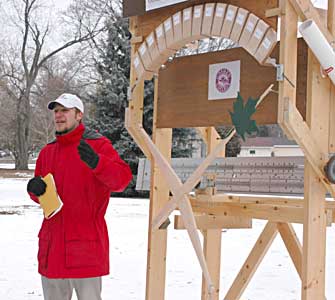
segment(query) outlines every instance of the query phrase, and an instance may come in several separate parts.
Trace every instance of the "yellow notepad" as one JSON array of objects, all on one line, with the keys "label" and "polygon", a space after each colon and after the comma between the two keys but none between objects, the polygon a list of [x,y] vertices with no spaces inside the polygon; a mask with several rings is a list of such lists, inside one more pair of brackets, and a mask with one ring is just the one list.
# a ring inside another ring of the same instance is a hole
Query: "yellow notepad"
[{"label": "yellow notepad", "polygon": [[38,197],[40,205],[43,210],[45,218],[49,219],[55,215],[56,213],[60,211],[63,205],[62,201],[58,195],[55,184],[53,176],[50,172],[44,177],[42,178],[43,180],[46,184],[46,190],[44,194]]}]

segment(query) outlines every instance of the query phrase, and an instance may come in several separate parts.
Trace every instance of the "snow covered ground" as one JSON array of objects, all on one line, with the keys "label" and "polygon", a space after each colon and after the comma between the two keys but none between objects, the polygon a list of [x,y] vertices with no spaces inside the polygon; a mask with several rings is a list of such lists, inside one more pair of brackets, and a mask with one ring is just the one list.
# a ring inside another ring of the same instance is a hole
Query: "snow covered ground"
[{"label": "snow covered ground", "polygon": [[[42,218],[41,210],[28,197],[25,191],[28,178],[10,179],[0,179],[0,299],[13,300],[34,300],[43,299],[40,280],[37,270],[37,235]],[[140,300],[145,299],[145,289],[148,215],[149,203],[147,199],[133,199],[111,198],[110,204],[106,217],[108,223],[110,235],[111,274],[103,278],[103,300]],[[278,235],[242,298],[246,300],[300,300],[300,281],[282,241]],[[201,288],[201,271],[191,244],[185,231],[177,231],[170,225],[168,235],[167,274],[166,285],[166,300],[200,300]],[[222,299],[264,226],[264,221],[254,221],[252,229],[241,229],[223,230],[222,237],[222,259],[221,290],[220,299]],[[335,299],[335,230],[332,226],[328,229],[327,262],[327,300]],[[301,236],[302,226],[296,226],[297,232]]]}]

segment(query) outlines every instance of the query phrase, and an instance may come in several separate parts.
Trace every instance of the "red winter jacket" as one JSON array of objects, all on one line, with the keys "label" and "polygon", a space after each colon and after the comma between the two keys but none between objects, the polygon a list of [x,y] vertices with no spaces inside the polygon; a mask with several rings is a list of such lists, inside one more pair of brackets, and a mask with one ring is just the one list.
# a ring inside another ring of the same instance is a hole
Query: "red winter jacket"
[{"label": "red winter jacket", "polygon": [[[35,176],[45,176],[49,171],[53,174],[58,193],[64,204],[60,212],[50,219],[44,219],[39,234],[39,249],[38,253],[39,273],[49,278],[81,278],[102,276],[109,273],[109,242],[107,228],[104,217],[109,201],[111,191],[122,191],[128,184],[132,177],[129,166],[121,159],[108,139],[93,131],[86,129],[81,123],[75,130],[63,136],[57,136],[55,141],[45,146],[41,151],[36,163]],[[77,148],[82,137],[99,155],[99,161],[97,167],[92,171],[80,158]],[[31,198],[38,203],[38,198],[30,194]]]}]

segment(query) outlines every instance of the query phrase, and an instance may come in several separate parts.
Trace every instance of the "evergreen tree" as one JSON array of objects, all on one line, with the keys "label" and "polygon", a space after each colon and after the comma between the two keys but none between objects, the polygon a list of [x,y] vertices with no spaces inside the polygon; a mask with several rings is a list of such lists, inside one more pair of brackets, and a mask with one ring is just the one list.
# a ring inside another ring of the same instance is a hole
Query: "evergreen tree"
[{"label": "evergreen tree", "polygon": [[[94,115],[94,119],[90,119],[86,122],[92,127],[99,130],[99,132],[111,140],[114,147],[125,161],[130,165],[133,175],[133,179],[128,187],[120,196],[147,196],[147,193],[139,192],[135,190],[138,160],[143,154],[127,131],[124,125],[125,108],[128,106],[127,91],[129,85],[130,65],[130,33],[128,29],[128,20],[120,17],[117,17],[115,22],[109,24],[108,35],[105,41],[102,41],[100,47],[100,54],[97,63],[97,69],[100,76],[100,81],[98,85],[97,93],[91,97],[95,110]],[[152,83],[148,82],[145,88],[145,102],[151,102],[146,109],[144,119],[147,132],[151,133],[151,128],[147,126],[152,123],[152,104],[153,92]]]}]

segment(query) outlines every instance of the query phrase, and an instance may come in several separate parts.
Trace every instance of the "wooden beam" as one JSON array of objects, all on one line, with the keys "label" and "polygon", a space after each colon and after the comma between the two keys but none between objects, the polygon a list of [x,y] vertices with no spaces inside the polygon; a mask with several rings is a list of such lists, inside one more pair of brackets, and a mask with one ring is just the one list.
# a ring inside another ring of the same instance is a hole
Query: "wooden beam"
[{"label": "wooden beam", "polygon": [[[198,229],[203,230],[216,229],[220,229],[220,235],[222,228],[229,229],[252,228],[252,222],[251,218],[237,217],[216,216],[214,215],[195,215],[195,219]],[[179,215],[175,215],[174,225],[174,229],[180,230],[185,228],[182,217]]]},{"label": "wooden beam", "polygon": [[[150,153],[144,143],[138,135],[133,125],[135,124],[142,123],[143,113],[144,81],[136,82],[136,73],[133,66],[134,56],[138,47],[138,44],[134,43],[131,46],[131,53],[130,76],[130,86],[135,88],[131,91],[131,95],[128,107],[125,113],[125,126],[128,131],[142,151],[149,159],[151,158]],[[133,36],[137,36],[138,24],[138,17],[131,17],[129,21],[129,29]]]},{"label": "wooden beam", "polygon": [[[196,128],[198,132],[207,146],[208,153],[212,152],[214,148],[218,145],[221,139],[221,138],[217,131],[216,131],[215,127],[198,127]],[[217,155],[220,157],[224,157],[225,155],[225,149],[224,149]]]},{"label": "wooden beam", "polygon": [[201,300],[219,300],[220,286],[221,247],[221,229],[207,229],[203,231],[204,242],[203,246],[203,250],[206,261],[213,283],[214,289],[211,295],[208,290],[208,286],[206,283],[206,279],[203,274],[202,279]]},{"label": "wooden beam", "polygon": [[[303,242],[302,281],[302,300],[325,300],[325,277],[326,235],[326,221],[327,217],[325,207],[325,195],[326,191],[324,182],[314,167],[309,157],[306,158],[309,160],[305,162],[304,187],[305,202],[304,209]],[[310,129],[312,135],[318,137],[317,142],[319,148],[323,153],[327,153],[329,144],[329,111],[330,105],[329,101],[330,85],[330,80],[321,78],[319,63],[314,55],[309,50],[308,61],[307,117],[306,121]],[[321,99],[322,105],[319,104]]]},{"label": "wooden beam", "polygon": [[134,126],[130,120],[134,114],[132,111],[131,113],[129,108],[126,108],[125,113],[125,127],[136,143],[147,158],[151,160],[151,155],[149,150],[144,142],[138,134],[135,127]]},{"label": "wooden beam", "polygon": [[308,19],[313,19],[313,20],[317,25],[328,41],[331,44],[335,42],[335,40],[334,36],[328,29],[325,25],[323,20],[321,20],[320,15],[316,8],[315,9],[311,1],[307,0],[290,0],[291,3],[300,17],[302,21],[304,21]]},{"label": "wooden beam", "polygon": [[[151,175],[150,199],[149,216],[148,239],[147,266],[146,281],[146,300],[165,300],[165,295],[166,258],[167,246],[167,230],[151,231],[151,224],[153,219],[158,212],[167,202],[169,198],[169,189],[163,175],[157,166],[152,160]],[[157,129],[155,126],[155,113],[153,119],[153,139],[161,153],[169,162],[171,159],[172,129]],[[154,111],[157,104],[157,79],[155,80],[154,99]]]},{"label": "wooden beam", "polygon": [[218,216],[222,215],[225,216],[236,216],[259,219],[268,220],[272,222],[300,223],[301,224],[303,223],[304,209],[301,207],[278,205],[257,204],[251,203],[211,203],[210,205],[201,201],[193,200],[192,198],[191,202],[194,212],[211,214]]},{"label": "wooden beam", "polygon": [[[329,116],[330,120],[329,139],[329,152],[331,153],[335,153],[335,87],[333,84],[331,88],[330,101],[330,105]],[[335,36],[335,1],[333,0],[329,0],[328,3],[328,11],[327,26],[332,35]],[[335,44],[332,46],[335,47]]]},{"label": "wooden beam", "polygon": [[[271,196],[239,196],[223,194],[217,194],[213,195],[199,195],[195,197],[191,196],[190,195],[191,203],[195,204],[198,208],[193,209],[201,213],[202,209],[200,207],[205,207],[210,206],[214,207],[218,206],[222,208],[223,204],[229,206],[229,204],[234,203],[238,205],[233,208],[239,207],[241,208],[243,204],[251,204],[254,206],[252,208],[258,211],[259,215],[257,216],[262,216],[261,219],[266,219],[266,213],[262,212],[264,207],[267,211],[271,206],[275,212],[279,208],[295,208],[304,209],[304,198],[300,197],[288,198],[289,197]],[[327,217],[327,226],[332,226],[332,223],[335,223],[335,202],[330,200],[325,202],[325,210]],[[217,217],[222,214],[222,210],[215,214],[215,209],[209,210]],[[272,216],[270,220],[275,221]],[[251,217],[258,218],[255,216],[249,216]],[[223,215],[225,212],[223,209]],[[278,220],[277,216],[275,220]]]},{"label": "wooden beam", "polygon": [[230,288],[224,298],[226,300],[236,300],[240,298],[251,279],[261,262],[268,250],[276,236],[278,231],[276,223],[268,222],[249,255]]},{"label": "wooden beam", "polygon": [[[303,120],[300,114],[295,107],[289,102],[287,102],[288,109],[285,115],[285,124],[289,126],[289,130],[291,134],[299,145],[303,150],[305,155],[314,171],[317,175],[319,177],[320,181],[330,193],[335,200],[335,185],[330,183],[328,179],[325,175],[323,169],[328,159],[328,147],[322,151],[320,148],[320,144],[318,140],[323,136],[313,134],[306,123]],[[326,119],[328,120],[329,114],[329,93],[326,99],[322,97],[318,99],[323,99],[328,103],[326,115]],[[327,79],[328,85],[329,83],[328,89],[330,92],[330,84],[329,79]],[[314,136],[318,136],[318,139],[314,138]],[[327,134],[327,140],[330,138]],[[312,55],[311,51],[309,55]],[[328,129],[328,122],[327,127]]]},{"label": "wooden beam", "polygon": [[279,82],[278,114],[278,123],[289,137],[290,135],[289,129],[286,125],[284,117],[286,109],[287,111],[286,103],[290,102],[294,107],[296,102],[297,71],[297,26],[298,18],[296,13],[289,1],[284,0],[280,0],[280,7],[282,11],[280,34],[280,54],[279,63],[284,66],[285,79]]},{"label": "wooden beam", "polygon": [[[205,222],[207,223],[207,228],[203,228],[202,232],[204,237],[203,244],[203,249],[206,260],[210,274],[214,284],[215,290],[213,294],[212,299],[209,299],[209,295],[207,285],[203,275],[202,278],[201,300],[219,300],[220,288],[221,255],[221,248],[222,237],[221,228],[217,227],[209,228],[210,223]],[[207,127],[205,130],[205,134],[203,137],[207,146],[207,155],[214,151],[220,144],[222,140],[214,127]],[[225,148],[227,147],[222,147],[221,151],[217,153],[217,157],[225,157]],[[213,216],[208,215],[199,216],[207,219],[207,221],[211,219],[213,220]],[[225,141],[225,146],[229,141],[227,138]],[[250,226],[251,224],[251,220],[249,220]],[[215,220],[214,223],[218,223]],[[232,138],[232,135],[229,136]]]},{"label": "wooden beam", "polygon": [[298,273],[301,279],[302,269],[302,247],[293,227],[292,224],[279,222],[280,223],[277,223],[278,230],[283,240],[291,258]]}]

